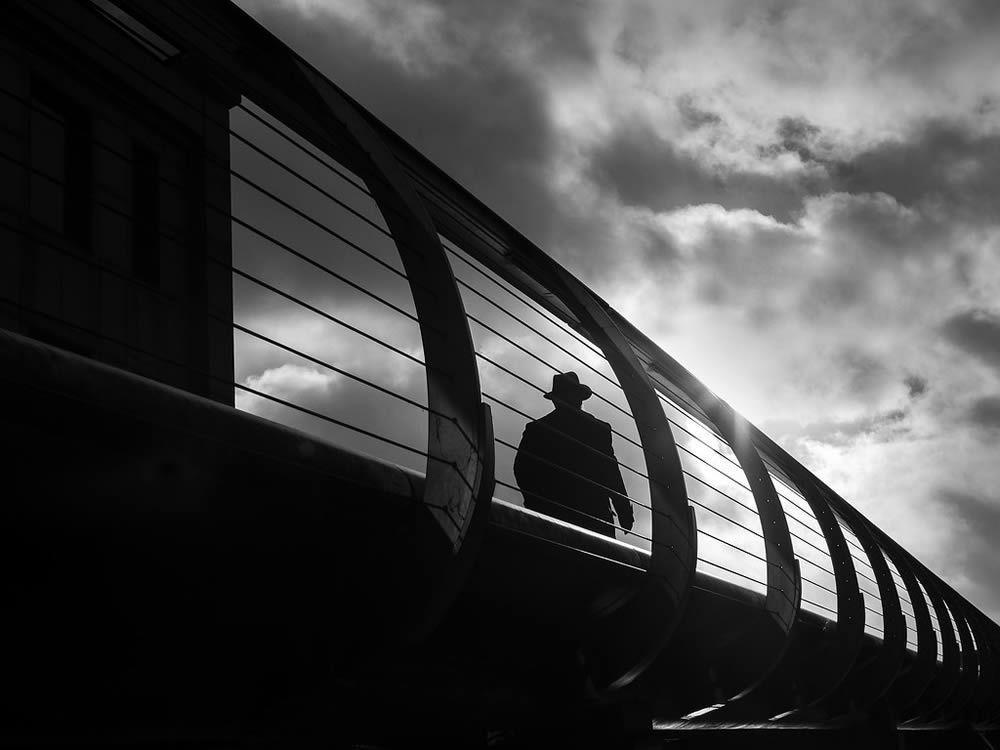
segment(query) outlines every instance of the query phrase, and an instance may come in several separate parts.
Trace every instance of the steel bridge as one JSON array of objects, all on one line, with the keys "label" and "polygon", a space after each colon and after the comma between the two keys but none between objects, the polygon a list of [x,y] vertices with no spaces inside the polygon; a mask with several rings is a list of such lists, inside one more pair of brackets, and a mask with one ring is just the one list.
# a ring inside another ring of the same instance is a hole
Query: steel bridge
[{"label": "steel bridge", "polygon": [[[425,741],[462,746],[726,747],[733,746],[991,747],[1000,717],[1000,632],[996,624],[723,401],[614,309],[257,23],[228,2],[108,0],[50,3],[11,0],[1,33],[0,352],[3,403],[5,622],[1,740],[10,746],[322,744],[403,747]],[[609,423],[637,523],[629,535],[604,536],[526,509],[511,468],[521,429],[546,406],[542,397],[553,374],[572,370],[594,389],[589,409]]]}]

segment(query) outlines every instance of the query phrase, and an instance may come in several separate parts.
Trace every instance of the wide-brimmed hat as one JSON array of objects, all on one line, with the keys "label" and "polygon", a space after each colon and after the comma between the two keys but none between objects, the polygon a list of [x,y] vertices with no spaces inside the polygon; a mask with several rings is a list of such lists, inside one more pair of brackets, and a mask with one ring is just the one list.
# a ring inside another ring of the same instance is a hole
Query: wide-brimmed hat
[{"label": "wide-brimmed hat", "polygon": [[592,393],[591,388],[580,383],[577,374],[570,372],[553,375],[552,387],[549,393],[544,394],[544,398],[552,400],[554,399],[572,402],[577,401],[583,401],[591,397]]}]

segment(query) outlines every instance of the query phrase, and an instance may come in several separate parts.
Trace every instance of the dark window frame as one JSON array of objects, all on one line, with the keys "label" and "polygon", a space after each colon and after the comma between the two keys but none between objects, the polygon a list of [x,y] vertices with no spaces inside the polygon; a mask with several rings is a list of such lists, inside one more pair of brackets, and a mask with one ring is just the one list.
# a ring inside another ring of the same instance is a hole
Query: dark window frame
[{"label": "dark window frame", "polygon": [[94,201],[92,121],[90,114],[86,108],[43,79],[32,78],[30,89],[30,105],[33,111],[48,116],[35,102],[62,117],[64,132],[64,175],[60,183],[63,193],[63,225],[60,233],[84,250],[91,251],[93,244],[93,217]]}]

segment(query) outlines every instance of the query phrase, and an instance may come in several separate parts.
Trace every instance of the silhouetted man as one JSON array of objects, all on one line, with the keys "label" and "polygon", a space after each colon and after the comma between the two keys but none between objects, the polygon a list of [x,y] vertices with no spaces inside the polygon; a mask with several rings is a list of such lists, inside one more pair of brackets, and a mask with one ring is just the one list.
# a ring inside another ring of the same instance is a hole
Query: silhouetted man
[{"label": "silhouetted man", "polygon": [[526,425],[514,463],[514,473],[524,497],[525,507],[614,538],[613,505],[620,524],[625,531],[631,530],[634,521],[632,509],[613,450],[611,425],[583,411],[581,403],[592,395],[591,388],[581,384],[575,372],[553,375],[552,391],[543,396],[553,402],[555,409],[545,416]]}]

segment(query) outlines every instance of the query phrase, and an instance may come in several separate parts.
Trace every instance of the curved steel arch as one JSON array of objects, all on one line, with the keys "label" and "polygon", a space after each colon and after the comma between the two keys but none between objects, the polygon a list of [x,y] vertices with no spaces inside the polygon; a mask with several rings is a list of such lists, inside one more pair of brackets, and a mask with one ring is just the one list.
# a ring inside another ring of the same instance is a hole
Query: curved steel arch
[{"label": "curved steel arch", "polygon": [[847,675],[843,683],[824,701],[826,713],[870,709],[884,697],[903,666],[906,649],[906,624],[895,582],[884,556],[884,552],[872,533],[865,518],[844,500],[831,491],[827,496],[836,513],[842,518],[859,540],[875,574],[882,607],[884,633],[883,644],[876,658],[865,664],[857,666]]},{"label": "curved steel arch", "polygon": [[943,598],[951,613],[957,628],[960,653],[960,677],[950,695],[927,717],[929,721],[961,722],[964,718],[964,712],[974,695],[976,682],[978,678],[978,659],[968,625],[955,594],[947,584],[940,582],[940,587],[943,592]]},{"label": "curved steel arch", "polygon": [[993,687],[991,695],[992,700],[987,700],[981,712],[983,723],[992,726],[1000,726],[1000,625],[984,616],[984,627],[990,632],[989,641],[997,658],[997,668],[993,682]]},{"label": "curved steel arch", "polygon": [[383,140],[351,100],[301,59],[293,57],[284,70],[297,72],[304,83],[299,94],[313,93],[311,111],[321,124],[325,118],[343,131],[370,168],[360,172],[389,228],[405,270],[416,311],[425,360],[428,410],[428,441],[423,503],[450,545],[450,554],[442,554],[438,543],[425,535],[421,537],[423,556],[433,570],[427,591],[407,635],[411,639],[420,639],[440,621],[467,578],[487,522],[494,487],[492,425],[489,409],[482,401],[475,350],[462,299],[450,265],[430,217],[418,193]]},{"label": "curved steel arch", "polygon": [[820,654],[804,654],[811,668],[798,670],[796,704],[784,713],[790,720],[797,715],[796,709],[815,707],[840,685],[853,667],[861,650],[865,619],[863,598],[859,588],[857,574],[846,538],[823,488],[806,469],[795,467],[789,478],[796,484],[809,505],[816,518],[828,547],[837,583],[837,620],[829,641],[829,647]]},{"label": "curved steel arch", "polygon": [[752,441],[750,424],[731,407],[704,387],[699,394],[688,393],[703,410],[728,444],[736,457],[748,481],[760,519],[764,538],[767,572],[766,609],[786,634],[790,631],[797,616],[801,598],[801,581],[797,562],[794,557],[791,537],[783,509],[769,472]]},{"label": "curved steel arch", "polygon": [[[925,598],[916,577],[911,569],[909,559],[898,546],[893,543],[882,548],[886,555],[891,558],[906,588],[914,614],[915,626],[917,634],[917,654],[914,664],[894,680],[889,691],[888,700],[895,715],[899,715],[918,700],[934,679],[938,649],[938,642]],[[877,537],[885,541],[885,537],[877,529],[873,529]]]},{"label": "curved steel arch", "polygon": [[[864,623],[864,609],[852,559],[839,523],[823,497],[819,495],[820,490],[805,470],[794,467],[788,478],[800,491],[814,513],[830,552],[837,582],[838,617],[829,648],[824,650],[822,655],[811,649],[793,627],[777,665],[753,692],[742,700],[729,703],[712,712],[713,721],[745,721],[788,717],[798,710],[816,703],[838,686],[860,652]],[[751,438],[757,451],[771,442],[758,431],[752,428]]]},{"label": "curved steel arch", "polygon": [[969,613],[972,626],[975,633],[977,651],[980,655],[981,669],[977,683],[975,695],[969,708],[970,718],[974,723],[978,723],[989,720],[987,713],[990,700],[996,698],[998,676],[998,666],[996,646],[992,639],[991,624],[986,616],[963,598]]},{"label": "curved steel arch", "polygon": [[[693,580],[697,557],[697,533],[694,509],[689,506],[677,447],[650,379],[627,340],[589,289],[549,257],[542,256],[543,267],[539,269],[550,290],[571,310],[605,355],[622,388],[636,423],[649,477],[652,531],[651,559],[642,587],[626,604],[616,609],[601,626],[604,635],[598,637],[601,660],[600,674],[594,676],[602,689],[616,690],[627,686],[652,664],[681,620]],[[614,634],[614,641],[605,634]]]},{"label": "curved steel arch", "polygon": [[317,97],[367,157],[375,175],[362,174],[393,236],[406,273],[417,314],[425,358],[429,414],[425,501],[458,551],[477,507],[472,491],[483,463],[479,441],[482,403],[475,350],[462,299],[450,265],[432,221],[417,192],[387,146],[350,101],[310,67],[296,59],[298,68],[314,88]]},{"label": "curved steel arch", "polygon": [[725,721],[752,714],[773,688],[772,681],[785,662],[791,635],[801,604],[801,575],[797,561],[794,557],[791,537],[782,505],[771,476],[752,440],[752,432],[749,423],[731,407],[698,381],[678,385],[705,413],[734,453],[747,479],[761,523],[767,570],[765,608],[778,628],[781,638],[774,648],[769,667],[754,681],[726,700],[725,705],[713,712],[713,720]]},{"label": "curved steel arch", "polygon": [[937,586],[935,578],[928,570],[907,553],[916,570],[916,574],[935,611],[940,631],[942,665],[934,679],[918,700],[901,718],[908,723],[920,724],[947,700],[961,678],[959,645],[946,607]]}]

